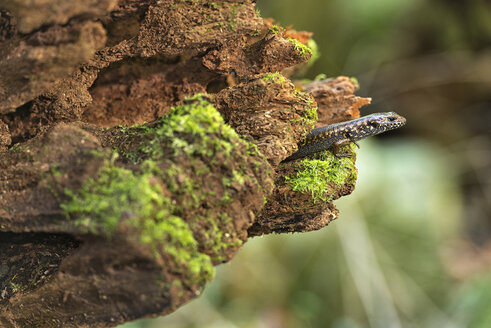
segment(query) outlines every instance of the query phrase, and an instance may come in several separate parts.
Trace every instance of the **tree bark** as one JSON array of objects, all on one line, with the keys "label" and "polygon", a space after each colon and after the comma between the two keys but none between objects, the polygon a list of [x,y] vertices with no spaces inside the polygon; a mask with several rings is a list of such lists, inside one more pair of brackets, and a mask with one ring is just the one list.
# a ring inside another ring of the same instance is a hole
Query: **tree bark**
[{"label": "tree bark", "polygon": [[[359,117],[359,108],[370,101],[354,95],[356,84],[346,76],[295,87],[286,76],[295,72],[311,58],[311,51],[305,45],[312,35],[284,31],[258,16],[252,0],[234,1],[87,1],[73,6],[71,1],[52,0],[33,5],[31,0],[0,1],[0,327],[108,327],[139,318],[170,313],[198,295],[213,276],[213,266],[230,260],[248,237],[271,233],[312,231],[323,227],[338,216],[332,201],[353,191],[356,174],[355,166],[342,167],[347,177],[340,183],[328,183],[319,200],[313,193],[294,190],[288,178],[302,170],[302,163],[280,163],[297,149],[297,143],[317,124],[323,125]],[[332,170],[338,170],[341,162],[332,161]],[[354,164],[355,156],[344,163]]]}]

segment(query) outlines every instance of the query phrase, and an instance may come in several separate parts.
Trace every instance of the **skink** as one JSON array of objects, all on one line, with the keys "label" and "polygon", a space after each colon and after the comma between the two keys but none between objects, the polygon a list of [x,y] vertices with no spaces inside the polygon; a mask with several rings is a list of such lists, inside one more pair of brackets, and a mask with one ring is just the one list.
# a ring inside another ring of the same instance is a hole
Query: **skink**
[{"label": "skink", "polygon": [[384,112],[371,114],[360,118],[349,121],[334,124],[312,130],[299,145],[299,150],[284,160],[284,162],[302,158],[323,150],[332,149],[336,156],[343,156],[339,152],[340,147],[350,142],[357,144],[355,141],[401,127],[406,124],[406,119],[394,112]]}]

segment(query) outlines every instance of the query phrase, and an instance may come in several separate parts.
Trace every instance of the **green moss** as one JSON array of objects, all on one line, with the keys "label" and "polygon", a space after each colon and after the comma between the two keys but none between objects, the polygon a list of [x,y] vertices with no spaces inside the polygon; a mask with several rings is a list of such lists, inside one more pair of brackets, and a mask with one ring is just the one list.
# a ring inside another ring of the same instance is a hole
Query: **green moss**
[{"label": "green moss", "polygon": [[[106,161],[97,178],[86,180],[80,189],[64,191],[66,200],[61,206],[65,214],[71,219],[70,224],[79,231],[111,238],[117,234],[126,233],[134,237],[134,241],[148,247],[159,261],[173,259],[172,269],[186,277],[190,284],[202,284],[212,278],[213,264],[226,260],[230,250],[242,243],[232,220],[226,212],[226,207],[231,202],[238,186],[254,184],[259,185],[255,177],[245,172],[246,164],[240,161],[245,155],[263,158],[263,164],[267,163],[255,145],[242,139],[226,122],[204,95],[199,94],[185,100],[185,104],[171,109],[170,113],[156,122],[130,127],[119,127],[117,132],[119,145],[114,154],[120,154],[126,162],[140,165],[131,170],[117,166],[115,158]],[[203,187],[202,182],[207,180],[209,174],[222,174],[222,187],[216,193],[212,188]],[[231,165],[231,169],[222,171]]]},{"label": "green moss", "polygon": [[356,77],[350,77],[350,81],[355,85],[355,89],[358,90],[360,87],[359,83]]},{"label": "green moss", "polygon": [[286,79],[282,74],[278,72],[273,72],[275,73],[268,73],[264,75],[263,76],[261,79],[266,82],[269,83],[269,82],[273,83],[277,81],[280,81],[282,87],[286,81]]},{"label": "green moss", "polygon": [[[318,120],[317,109],[314,98],[312,97],[310,93],[298,90],[294,90],[294,94],[302,104],[304,108],[303,112],[300,119],[292,120],[291,122],[303,121],[302,123],[305,133],[313,128],[315,123]],[[287,81],[287,80],[280,72],[276,72],[274,73],[268,73],[262,76],[262,80],[268,83],[274,83],[280,81],[282,88]]]},{"label": "green moss", "polygon": [[[224,207],[222,214],[225,213],[225,208],[231,202],[238,186],[254,184],[262,188],[254,176],[246,173],[247,166],[239,160],[245,155],[264,159],[251,168],[256,171],[263,168],[267,162],[256,146],[240,137],[235,130],[226,124],[220,114],[208,100],[206,95],[199,94],[185,100],[185,104],[171,109],[170,113],[155,123],[129,127],[119,127],[120,145],[116,150],[124,159],[134,164],[146,164],[153,163],[153,169],[144,169],[150,172],[161,181],[172,194],[172,209],[167,214],[186,218],[187,224],[200,244],[212,258],[214,262],[224,260],[224,251],[241,243],[233,225],[222,227],[223,222],[216,214],[216,208]],[[202,181],[206,181],[208,175],[218,167],[223,167],[226,162],[225,168],[232,164],[232,170],[220,172],[222,176],[220,192],[211,192],[210,188],[203,187]],[[167,163],[158,169],[156,163]],[[116,220],[123,213],[115,213]],[[184,162],[190,166],[177,164]],[[140,200],[146,203],[151,200]],[[132,184],[130,178],[127,183]],[[284,78],[278,73],[278,77]]]},{"label": "green moss", "polygon": [[28,286],[23,285],[19,283],[15,283],[11,281],[9,284],[13,294],[26,290]]},{"label": "green moss", "polygon": [[62,175],[62,172],[60,172],[59,167],[60,167],[60,163],[53,163],[50,168],[51,173],[54,178],[58,177]]},{"label": "green moss", "polygon": [[[155,160],[181,155],[212,157],[219,153],[229,157],[237,141],[246,144],[250,147],[249,143],[242,140],[231,126],[226,125],[222,117],[212,104],[206,100],[206,95],[198,94],[185,100],[187,104],[172,108],[169,114],[165,116],[158,122],[151,127],[147,125],[142,125],[130,127],[121,127],[120,131],[124,134],[123,138],[139,138],[140,144],[136,149],[128,151],[121,147],[116,149],[120,154],[132,163],[138,163],[148,158]],[[171,142],[173,154],[169,154],[161,145]],[[193,142],[198,138],[200,142]],[[126,144],[123,140],[120,144]]]},{"label": "green moss", "polygon": [[[228,248],[240,246],[242,244],[242,240],[238,239],[237,237],[230,234],[221,229],[220,230],[220,226],[233,225],[232,219],[230,217],[227,213],[222,213],[218,215],[216,219],[211,219],[203,218],[200,220],[208,222],[211,227],[208,229],[202,231],[206,235],[204,247],[211,251],[213,261],[218,263],[222,262],[226,260],[225,252]],[[221,242],[214,242],[218,240]],[[220,225],[219,227],[218,222]]]},{"label": "green moss", "polygon": [[237,182],[240,186],[244,185],[245,181],[245,177],[242,172],[235,170],[234,169],[232,173],[233,175],[233,180]]},{"label": "green moss", "polygon": [[303,116],[305,132],[312,130],[314,126],[318,119],[317,110],[317,106],[315,105],[315,101],[313,97],[307,92],[295,90],[295,96],[301,99],[304,103],[304,112]]},{"label": "green moss", "polygon": [[70,200],[60,205],[66,215],[74,218],[71,224],[82,232],[100,235],[110,238],[119,229],[125,226],[135,229],[140,233],[134,234],[140,236],[134,241],[150,246],[155,257],[161,258],[163,251],[172,257],[176,265],[177,270],[183,273],[191,283],[204,283],[212,278],[214,270],[209,256],[198,252],[198,245],[188,224],[179,217],[172,214],[173,207],[170,199],[164,196],[159,185],[151,182],[154,178],[155,164],[150,162],[143,164],[143,172],[136,174],[129,170],[118,167],[108,161],[97,179],[88,179],[79,190],[64,190]]},{"label": "green moss", "polygon": [[281,28],[277,25],[273,25],[269,28],[269,32],[274,33],[272,34],[277,34],[279,32]]},{"label": "green moss", "polygon": [[291,38],[287,38],[286,40],[292,43],[293,43],[295,49],[298,53],[300,57],[304,57],[308,54],[312,55],[313,54],[311,49],[307,46],[303,44],[299,41],[297,39]]},{"label": "green moss", "polygon": [[172,164],[167,170],[160,172],[159,176],[165,181],[169,190],[174,194],[181,194],[186,196],[180,205],[176,205],[176,209],[185,213],[186,209],[197,208],[207,195],[201,192],[199,182],[188,176],[182,167],[174,164]]},{"label": "green moss", "polygon": [[[298,165],[298,170],[290,176],[284,178],[293,191],[306,192],[311,193],[314,202],[320,201],[329,201],[333,199],[336,189],[332,187],[332,183],[338,186],[349,184],[355,185],[357,175],[357,171],[354,165],[354,157],[336,157],[331,151],[327,150],[319,153],[315,159],[305,159],[300,161]],[[355,144],[350,144],[348,150],[354,154],[356,149]],[[342,150],[344,150],[349,146],[345,146]]]},{"label": "green moss", "polygon": [[[184,296],[184,289],[180,280],[173,280],[171,284],[171,289],[173,289],[177,290],[177,297],[180,298]],[[165,294],[162,296],[166,296]]]},{"label": "green moss", "polygon": [[9,151],[19,153],[17,152],[22,152],[26,150],[28,148],[25,146],[23,146],[19,144],[16,144],[9,148]]},{"label": "green moss", "polygon": [[214,9],[219,9],[224,6],[223,3],[218,3],[212,2],[211,5]]}]

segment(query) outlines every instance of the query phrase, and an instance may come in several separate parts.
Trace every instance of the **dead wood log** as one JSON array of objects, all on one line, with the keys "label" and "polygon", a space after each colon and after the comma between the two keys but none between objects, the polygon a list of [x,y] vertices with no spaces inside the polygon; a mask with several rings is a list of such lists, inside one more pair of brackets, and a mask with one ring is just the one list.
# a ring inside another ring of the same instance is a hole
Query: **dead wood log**
[{"label": "dead wood log", "polygon": [[311,50],[298,40],[284,35],[283,30],[264,21],[254,10],[254,1],[141,1],[131,0],[87,2],[73,6],[68,1],[50,0],[31,7],[29,1],[0,1],[0,327],[110,327],[136,318],[169,313],[198,295],[213,275],[213,266],[230,260],[248,237],[275,232],[311,231],[326,226],[338,213],[331,201],[353,191],[356,174],[353,158],[343,162],[324,157],[324,178],[342,172],[315,193],[297,188],[294,182],[309,168],[307,163],[280,163],[297,149],[297,143],[314,127],[318,114],[324,124],[357,117],[359,107],[368,101],[353,95],[355,84],[345,77],[313,83],[300,92],[284,74],[311,58]]}]

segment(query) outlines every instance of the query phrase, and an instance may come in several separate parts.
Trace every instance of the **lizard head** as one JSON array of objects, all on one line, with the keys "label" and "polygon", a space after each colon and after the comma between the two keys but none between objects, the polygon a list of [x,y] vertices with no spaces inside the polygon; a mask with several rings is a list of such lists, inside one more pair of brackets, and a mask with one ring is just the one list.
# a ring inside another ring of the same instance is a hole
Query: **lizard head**
[{"label": "lizard head", "polygon": [[384,112],[382,113],[376,113],[365,116],[360,128],[365,133],[368,135],[375,135],[390,130],[396,129],[405,125],[406,121],[404,117],[394,112]]}]

